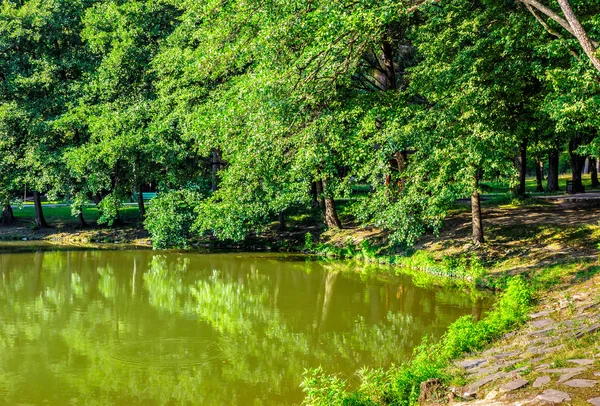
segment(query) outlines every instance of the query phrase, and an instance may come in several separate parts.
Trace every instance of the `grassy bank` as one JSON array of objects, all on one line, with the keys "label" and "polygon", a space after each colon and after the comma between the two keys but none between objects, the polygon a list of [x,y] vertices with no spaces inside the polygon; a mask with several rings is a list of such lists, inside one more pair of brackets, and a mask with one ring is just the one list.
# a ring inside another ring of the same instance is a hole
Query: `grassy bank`
[{"label": "grassy bank", "polygon": [[[348,390],[346,382],[335,376],[324,375],[320,370],[307,371],[304,383],[307,405],[404,405],[442,401],[446,402],[478,378],[455,366],[456,361],[465,357],[472,358],[490,357],[488,348],[504,348],[495,352],[514,352],[519,354],[511,364],[503,369],[507,375],[511,370],[520,371],[515,375],[526,380],[542,376],[535,368],[544,362],[554,368],[569,367],[567,360],[579,357],[594,357],[600,347],[600,335],[594,331],[575,340],[569,332],[576,320],[572,320],[578,308],[592,308],[597,305],[600,294],[600,264],[597,259],[600,242],[600,210],[565,205],[512,204],[488,204],[485,210],[486,243],[475,248],[470,242],[469,214],[459,208],[446,222],[446,227],[439,237],[426,236],[413,249],[403,250],[388,244],[376,230],[362,230],[362,234],[345,232],[325,233],[318,242],[307,238],[306,249],[321,255],[358,259],[371,262],[392,264],[419,272],[452,277],[468,284],[499,290],[502,296],[492,311],[480,323],[467,316],[455,322],[439,342],[429,342],[425,339],[410,362],[387,370],[364,370],[357,372],[362,381],[358,389]],[[530,313],[548,311],[553,315],[552,323],[567,323],[547,333],[549,341],[565,336],[564,340],[541,356],[527,354],[533,322],[527,322]],[[515,394],[504,403],[500,400],[497,405],[511,404],[521,396],[533,398],[540,393],[531,388]],[[498,385],[489,384],[481,392],[496,396]],[[571,391],[572,398],[585,400],[590,393]],[[581,297],[587,298],[589,304],[578,304]],[[582,323],[580,329],[590,328]],[[490,398],[482,404],[491,404]],[[561,311],[554,310],[558,303]]]},{"label": "grassy bank", "polygon": [[[466,385],[470,378],[455,366],[455,360],[465,356],[474,357],[491,344],[510,346],[509,331],[519,332],[527,328],[527,315],[556,303],[567,303],[564,311],[568,312],[572,299],[583,292],[594,297],[600,297],[600,266],[598,262],[598,247],[600,243],[600,208],[545,204],[531,200],[514,201],[504,194],[487,199],[483,212],[486,243],[475,247],[470,240],[470,214],[467,206],[459,204],[447,219],[440,235],[426,235],[412,248],[396,246],[388,241],[386,234],[375,228],[360,228],[349,226],[341,230],[328,230],[318,224],[319,210],[287,216],[286,230],[278,230],[276,223],[259,235],[251,235],[244,243],[222,242],[207,238],[190,241],[190,245],[216,249],[263,250],[305,252],[320,257],[340,258],[390,266],[389,270],[411,274],[417,284],[448,283],[468,288],[479,287],[502,291],[502,297],[488,317],[479,322],[468,317],[459,319],[439,342],[423,342],[410,362],[387,370],[359,370],[362,383],[357,390],[348,390],[345,382],[337,377],[325,375],[321,370],[307,371],[304,383],[307,404],[326,405],[368,405],[413,404],[423,395],[429,399],[444,398],[455,388]],[[53,228],[40,230],[32,229],[33,208],[26,206],[14,211],[19,220],[17,226],[0,228],[0,239],[10,240],[23,238],[50,241],[63,244],[118,243],[150,244],[149,235],[142,229],[136,206],[126,206],[120,214],[125,224],[109,228],[94,224],[99,214],[90,206],[84,212],[90,227],[80,227],[72,217],[68,206],[50,206],[45,209],[46,218]],[[594,343],[600,340],[593,337],[582,341],[569,341],[562,349],[556,350],[548,362],[560,365],[575,354],[589,353]],[[347,225],[352,222],[341,205],[340,212]]]},{"label": "grassy bank", "polygon": [[429,383],[423,389],[443,395],[443,387],[452,380],[446,371],[450,366],[450,362],[466,352],[480,349],[490,342],[521,323],[529,312],[531,301],[531,293],[521,278],[514,278],[508,284],[506,290],[485,319],[477,322],[470,316],[464,316],[451,325],[439,342],[430,342],[425,338],[420,346],[416,348],[412,360],[402,365],[386,370],[369,370],[365,369],[360,372],[362,383],[358,389],[351,391],[346,390],[346,382],[334,376],[327,375],[320,369],[307,371],[302,385],[306,394],[306,403],[313,405],[351,405],[416,404],[421,396],[421,383]]}]

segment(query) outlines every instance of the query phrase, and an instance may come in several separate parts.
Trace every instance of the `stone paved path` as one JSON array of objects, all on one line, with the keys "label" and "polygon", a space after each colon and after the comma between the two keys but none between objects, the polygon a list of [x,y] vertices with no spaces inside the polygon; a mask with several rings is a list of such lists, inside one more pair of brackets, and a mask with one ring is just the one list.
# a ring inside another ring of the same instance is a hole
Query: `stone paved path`
[{"label": "stone paved path", "polygon": [[468,383],[462,387],[453,389],[455,400],[463,402],[471,400],[473,405],[520,405],[571,404],[600,406],[600,297],[593,293],[594,289],[589,289],[589,292],[579,293],[565,299],[556,301],[551,300],[542,310],[530,315],[531,319],[524,328],[507,336],[492,348],[456,363],[457,368],[463,373]]}]

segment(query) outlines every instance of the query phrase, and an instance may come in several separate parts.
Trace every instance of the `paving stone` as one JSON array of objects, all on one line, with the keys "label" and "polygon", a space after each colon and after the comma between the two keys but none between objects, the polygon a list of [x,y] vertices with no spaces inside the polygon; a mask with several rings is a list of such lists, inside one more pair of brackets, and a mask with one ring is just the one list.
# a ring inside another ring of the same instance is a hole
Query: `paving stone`
[{"label": "paving stone", "polygon": [[591,308],[596,306],[598,304],[596,303],[587,303],[589,304],[585,304],[577,308],[580,313]]},{"label": "paving stone", "polygon": [[494,355],[494,358],[499,359],[503,359],[512,357],[516,355],[519,355],[521,352],[517,350],[509,352],[506,352]]},{"label": "paving stone", "polygon": [[589,327],[585,328],[581,330],[575,334],[575,338],[579,338],[587,334],[593,333],[599,330],[600,330],[600,323],[597,323]]},{"label": "paving stone", "polygon": [[549,333],[554,331],[555,327],[551,327],[553,328],[550,328],[539,330],[534,331],[527,334],[529,336],[543,336],[548,334]]},{"label": "paving stone", "polygon": [[488,361],[484,358],[480,359],[476,359],[466,360],[458,363],[458,367],[459,366],[465,369],[471,369],[480,366],[487,365]]},{"label": "paving stone", "polygon": [[495,365],[497,366],[491,366],[483,368],[476,368],[468,371],[471,376],[478,375],[493,373],[499,370],[502,367]]},{"label": "paving stone", "polygon": [[562,344],[557,346],[551,347],[547,347],[531,348],[527,350],[528,353],[532,355],[547,354],[551,354],[561,350],[565,347]]},{"label": "paving stone", "polygon": [[586,371],[586,368],[555,368],[553,369],[545,369],[539,370],[539,372],[546,373],[558,373],[562,374],[569,373],[580,373]]},{"label": "paving stone", "polygon": [[568,393],[561,391],[553,389],[548,389],[541,394],[537,396],[537,399],[553,403],[560,403],[564,401],[570,401],[571,399]]},{"label": "paving stone", "polygon": [[595,371],[594,376],[596,376],[600,377],[600,372],[596,372]]},{"label": "paving stone", "polygon": [[468,397],[472,396],[477,393],[482,386],[506,376],[506,374],[502,372],[498,372],[498,373],[487,376],[467,386],[463,392],[463,397]]},{"label": "paving stone", "polygon": [[582,379],[574,379],[563,383],[565,384],[565,385],[576,388],[585,388],[594,387],[597,383],[598,382],[594,380]]},{"label": "paving stone", "polygon": [[522,360],[518,359],[514,359],[516,360],[512,360],[500,361],[499,364],[502,368],[509,367],[520,362]]},{"label": "paving stone", "polygon": [[544,363],[546,364],[541,364],[535,368],[536,372],[538,370],[541,370],[549,368],[552,365],[548,363]]},{"label": "paving stone", "polygon": [[531,364],[535,364],[546,359],[546,357],[537,357],[539,358],[530,359],[529,361]]},{"label": "paving stone", "polygon": [[545,318],[547,319],[543,319],[537,320],[531,323],[531,327],[532,326],[535,328],[541,328],[545,327],[554,323],[555,322],[551,319]]},{"label": "paving stone", "polygon": [[576,372],[574,373],[568,373],[563,375],[559,378],[557,382],[560,383],[562,383],[570,380],[576,376],[581,374],[581,372]]},{"label": "paving stone", "polygon": [[516,379],[506,384],[499,389],[504,392],[505,392],[517,390],[525,386],[529,383],[529,381],[524,379]]},{"label": "paving stone", "polygon": [[543,377],[538,377],[534,382],[532,386],[534,387],[532,388],[539,388],[547,384],[551,381],[551,377],[549,376],[541,376]]},{"label": "paving stone", "polygon": [[553,342],[557,338],[553,337],[539,337],[535,339],[529,341],[529,345],[534,346],[534,345],[543,344],[549,344]]},{"label": "paving stone", "polygon": [[591,359],[571,359],[566,361],[573,363],[580,365],[591,365],[595,362]]},{"label": "paving stone", "polygon": [[530,314],[530,318],[534,319],[546,316],[555,311],[553,310],[544,310],[546,311],[541,311],[536,313]]},{"label": "paving stone", "polygon": [[597,398],[588,399],[588,401],[586,401],[594,406],[600,406],[600,397],[595,397]]}]

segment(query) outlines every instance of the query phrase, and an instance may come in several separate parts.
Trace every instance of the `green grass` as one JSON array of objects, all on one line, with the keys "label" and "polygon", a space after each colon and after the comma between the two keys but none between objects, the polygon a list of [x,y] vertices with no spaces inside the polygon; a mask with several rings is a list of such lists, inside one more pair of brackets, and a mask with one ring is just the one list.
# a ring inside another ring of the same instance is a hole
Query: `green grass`
[{"label": "green grass", "polygon": [[[481,185],[484,195],[493,194],[506,194],[512,192],[508,184],[504,184],[488,181],[482,181]],[[539,194],[541,193],[536,191],[537,183],[535,177],[526,178],[526,194]],[[569,174],[559,175],[559,187],[560,191],[557,193],[561,194],[565,192],[567,180],[571,180],[571,175]],[[583,175],[583,184],[587,191],[589,190],[600,191],[600,188],[591,188],[591,175]],[[545,189],[546,187],[547,181],[545,179],[542,184]]]},{"label": "green grass", "polygon": [[[72,215],[70,206],[51,206],[43,205],[44,216],[47,222],[52,223],[69,223],[78,224],[78,218]],[[121,220],[125,222],[135,222],[139,221],[139,210],[137,205],[129,205],[121,207],[120,212]],[[28,204],[21,207],[13,207],[14,214],[18,219],[26,221],[35,219],[35,211],[33,205]],[[98,210],[95,206],[89,205],[84,207],[83,212],[84,217],[87,222],[96,222],[100,216]]]}]

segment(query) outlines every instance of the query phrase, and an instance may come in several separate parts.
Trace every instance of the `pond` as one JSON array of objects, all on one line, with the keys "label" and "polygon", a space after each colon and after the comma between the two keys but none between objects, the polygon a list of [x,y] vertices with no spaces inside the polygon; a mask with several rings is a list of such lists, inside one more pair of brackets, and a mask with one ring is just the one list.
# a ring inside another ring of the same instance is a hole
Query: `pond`
[{"label": "pond", "polygon": [[300,404],[304,395],[299,387],[304,369],[322,366],[325,371],[339,374],[352,382],[361,366],[385,367],[406,360],[425,334],[438,338],[454,320],[467,313],[479,318],[489,306],[490,299],[474,299],[469,294],[439,288],[415,286],[409,276],[364,276],[358,264],[339,262],[319,262],[296,256],[269,254],[216,254],[160,252],[145,250],[57,250],[39,249],[20,252],[5,248],[0,250],[0,404],[70,405],[161,405],[165,404],[242,405]]}]

